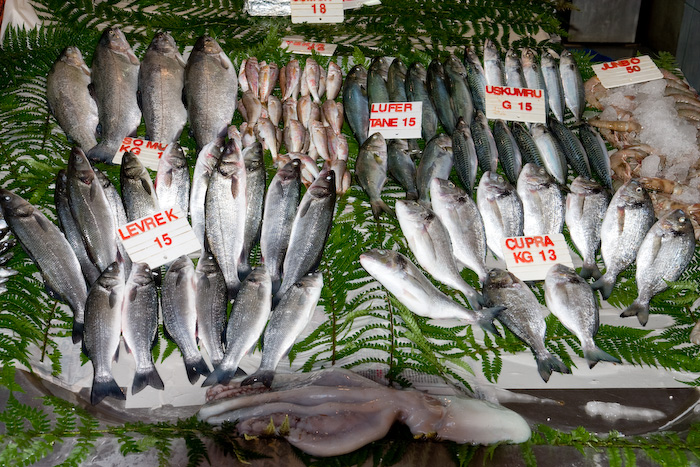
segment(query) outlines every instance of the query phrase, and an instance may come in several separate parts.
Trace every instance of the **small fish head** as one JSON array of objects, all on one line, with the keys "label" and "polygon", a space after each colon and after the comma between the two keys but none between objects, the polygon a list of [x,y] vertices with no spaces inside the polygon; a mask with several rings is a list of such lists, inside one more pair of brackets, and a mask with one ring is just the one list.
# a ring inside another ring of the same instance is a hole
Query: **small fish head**
[{"label": "small fish head", "polygon": [[201,51],[208,55],[217,55],[223,51],[220,46],[216,40],[210,36],[205,35],[199,37],[195,43],[194,50]]},{"label": "small fish head", "polygon": [[575,194],[584,196],[597,194],[602,193],[605,189],[599,184],[593,180],[586,178],[588,177],[579,176],[570,184],[570,191]]},{"label": "small fish head", "polygon": [[138,157],[133,153],[129,151],[126,151],[123,156],[121,169],[123,174],[130,179],[140,179],[143,174],[145,169]]},{"label": "small fish head", "polygon": [[105,188],[109,187],[112,183],[102,171],[95,167],[93,167],[93,172],[96,178],[103,188]]},{"label": "small fish head", "polygon": [[177,47],[175,41],[171,35],[168,32],[162,31],[156,34],[153,38],[148,48],[150,50],[154,50],[161,53],[170,53],[177,52]]},{"label": "small fish head", "polygon": [[665,230],[680,234],[693,234],[693,227],[690,219],[686,213],[681,209],[675,209],[664,216],[658,221],[661,227]]},{"label": "small fish head", "polygon": [[6,189],[0,189],[0,205],[2,208],[2,213],[4,217],[25,217],[31,215],[34,211],[34,207],[21,197]]},{"label": "small fish head", "polygon": [[91,163],[90,163],[82,149],[77,146],[73,148],[69,157],[68,166],[68,173],[73,176],[76,176],[83,183],[87,185],[91,184],[95,178]]},{"label": "small fish head", "polygon": [[627,205],[637,205],[651,200],[647,192],[639,182],[635,180],[631,180],[626,183],[618,190],[621,200]]},{"label": "small fish head", "polygon": [[153,276],[153,272],[147,263],[134,263],[130,274],[129,281],[134,283],[138,286],[144,286],[150,284],[154,280]]},{"label": "small fish head", "polygon": [[494,289],[511,288],[518,285],[521,281],[514,276],[510,271],[497,268],[493,268],[488,273],[484,285],[484,289]]},{"label": "small fish head", "polygon": [[85,66],[84,58],[81,52],[77,47],[73,46],[67,46],[63,51],[61,55],[60,60],[74,67],[81,68]]},{"label": "small fish head", "polygon": [[484,44],[484,61],[495,60],[499,60],[499,53],[497,48],[494,42],[490,38],[486,38]]},{"label": "small fish head", "polygon": [[521,52],[521,62],[524,67],[528,67],[536,65],[536,55],[534,51],[530,48],[524,48]]},{"label": "small fish head", "polygon": [[464,57],[466,61],[472,64],[479,64],[480,67],[480,61],[475,49],[475,48],[472,44],[472,46],[465,47]]},{"label": "small fish head", "polygon": [[298,282],[293,285],[298,287],[302,287],[310,289],[317,289],[323,286],[323,277],[321,272],[313,272],[315,273],[310,273],[301,278]]},{"label": "small fish head", "polygon": [[365,84],[367,79],[367,70],[361,65],[355,65],[350,71],[347,76],[346,81],[357,81],[361,84]]},{"label": "small fish head", "polygon": [[329,169],[325,169],[321,171],[316,179],[308,189],[311,195],[315,198],[324,198],[335,194],[336,188],[335,172]]},{"label": "small fish head", "polygon": [[98,279],[97,282],[100,286],[106,289],[112,289],[120,285],[124,284],[124,270],[119,262],[115,261],[108,266],[102,273]]},{"label": "small fish head", "polygon": [[165,150],[162,157],[166,159],[166,160],[172,167],[180,169],[187,167],[187,161],[183,150],[179,143],[175,142],[168,145]]},{"label": "small fish head", "polygon": [[118,52],[128,52],[131,48],[123,32],[117,27],[113,27],[107,29],[104,31],[100,40],[100,44]]}]

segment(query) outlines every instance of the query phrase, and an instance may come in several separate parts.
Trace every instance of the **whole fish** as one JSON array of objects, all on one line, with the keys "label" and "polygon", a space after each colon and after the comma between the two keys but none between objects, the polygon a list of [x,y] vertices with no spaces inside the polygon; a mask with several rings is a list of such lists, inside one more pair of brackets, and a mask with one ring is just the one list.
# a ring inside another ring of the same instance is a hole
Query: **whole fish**
[{"label": "whole fish", "polygon": [[189,209],[190,191],[190,174],[187,159],[180,145],[176,142],[168,145],[164,151],[159,161],[155,182],[155,192],[160,208],[164,209],[177,206],[186,215]]},{"label": "whole fish", "polygon": [[544,168],[544,163],[542,160],[542,156],[537,145],[534,140],[533,137],[523,123],[515,121],[516,122],[512,122],[512,134],[521,152],[522,158],[525,163],[531,163]]},{"label": "whole fish", "polygon": [[266,173],[264,163],[262,146],[257,142],[243,150],[243,157],[246,170],[246,207],[245,216],[244,239],[240,261],[238,265],[238,269],[239,277],[243,279],[251,271],[250,260],[250,254],[255,244],[259,241],[262,222],[266,180]]},{"label": "whole fish", "polygon": [[583,260],[580,276],[586,279],[593,277],[597,280],[602,275],[596,263],[596,254],[601,242],[601,225],[610,201],[610,195],[600,184],[580,176],[570,184],[570,192],[567,196],[566,201],[565,219],[572,241],[581,255]]},{"label": "whole fish", "polygon": [[282,89],[282,79],[284,76],[284,84],[283,101],[289,98],[297,99],[300,90],[301,80],[301,69],[299,61],[295,59],[289,61],[285,67],[285,74],[280,73],[280,86]]},{"label": "whole fish", "polygon": [[226,325],[226,318],[228,302],[226,282],[219,266],[213,254],[204,251],[198,262],[195,271],[195,286],[196,296],[195,305],[197,317],[197,334],[199,341],[204,347],[214,367],[218,367],[224,356],[223,337]]},{"label": "whole fish", "polygon": [[573,114],[578,123],[581,119],[586,106],[585,98],[585,94],[582,77],[578,68],[576,61],[570,51],[564,49],[560,56],[559,70],[560,74],[564,97],[566,106]]},{"label": "whole fish", "polygon": [[541,71],[545,85],[547,98],[548,102],[548,106],[558,121],[563,123],[564,119],[564,109],[565,105],[564,98],[564,93],[562,85],[558,66],[555,60],[549,52],[545,51],[541,57]]},{"label": "whole fish", "polygon": [[195,288],[195,268],[192,262],[187,256],[183,255],[173,262],[165,275],[161,292],[163,322],[165,329],[181,351],[189,381],[192,385],[199,379],[199,375],[207,377],[210,373],[209,368],[199,352],[196,341],[197,327],[196,293]]},{"label": "whole fish", "polygon": [[[330,100],[326,100],[322,105],[321,109],[324,122],[325,120],[332,129],[334,135],[340,135],[344,121],[343,116],[343,107],[342,103]],[[288,152],[294,152],[293,150]]]},{"label": "whole fish", "polygon": [[246,170],[241,150],[236,144],[234,140],[229,140],[216,168],[212,173],[206,193],[205,204],[205,230],[206,240],[220,267],[226,280],[229,298],[234,298],[240,284],[238,273],[238,267],[244,242],[246,211],[247,207],[246,196]]},{"label": "whole fish", "polygon": [[249,89],[255,97],[259,97],[259,74],[260,64],[255,56],[250,56],[245,61],[244,72],[246,77],[246,81],[249,87]]},{"label": "whole fish", "polygon": [[99,121],[97,104],[90,94],[88,87],[91,80],[91,73],[85,62],[81,53],[77,47],[70,46],[63,50],[59,58],[53,65],[48,75],[46,85],[47,100],[50,110],[69,139],[86,151],[97,145],[96,136],[97,125]]},{"label": "whole fish", "polygon": [[405,85],[407,70],[406,66],[399,58],[395,58],[391,63],[388,70],[387,79],[387,89],[389,96],[390,102],[407,102],[408,98],[406,92],[406,85]]},{"label": "whole fish", "polygon": [[302,95],[307,95],[304,90],[308,90],[308,94],[313,98],[313,102],[320,105],[320,96],[319,92],[320,78],[320,67],[316,61],[312,58],[307,58],[302,75],[301,91]]},{"label": "whole fish", "polygon": [[579,135],[587,156],[589,162],[593,172],[606,188],[612,189],[612,183],[610,161],[606,145],[599,133],[590,125],[586,123],[579,126]]},{"label": "whole fish", "polygon": [[535,357],[539,374],[544,381],[548,382],[552,372],[556,371],[565,374],[570,374],[570,369],[546,349],[545,342],[546,325],[543,315],[547,311],[538,301],[535,295],[526,284],[510,272],[495,267],[489,272],[485,281],[483,291],[485,298],[489,304],[505,306],[504,310],[499,314],[498,319],[531,349]]},{"label": "whole fish", "polygon": [[557,264],[548,271],[544,284],[545,298],[548,307],[567,329],[574,333],[581,343],[584,356],[591,369],[600,361],[608,361],[616,363],[622,363],[619,359],[598,348],[593,339],[598,330],[599,322],[598,302],[590,285],[572,269],[562,264]]},{"label": "whole fish", "polygon": [[388,174],[398,182],[406,191],[406,199],[414,200],[418,198],[418,189],[416,185],[416,176],[417,168],[411,157],[407,139],[391,139],[387,145],[387,168]]},{"label": "whole fish", "polygon": [[459,265],[469,268],[477,274],[481,283],[485,281],[487,272],[486,259],[487,248],[485,230],[483,220],[476,204],[468,193],[455,186],[452,182],[435,178],[431,182],[430,190],[433,210],[447,230],[449,234],[455,259]]},{"label": "whole fish", "polygon": [[385,103],[390,101],[390,99],[387,87],[387,83],[385,78],[388,74],[388,70],[390,65],[390,59],[387,57],[375,57],[372,61],[367,73],[367,89],[368,101],[371,109],[372,103]]},{"label": "whole fish", "polygon": [[544,91],[545,109],[545,114],[549,115],[549,106],[546,86],[540,65],[538,62],[535,52],[529,48],[525,48],[521,50],[521,63],[526,84],[529,89],[540,89]]},{"label": "whole fish", "polygon": [[328,65],[328,68],[326,80],[326,100],[335,100],[340,92],[343,82],[342,71],[339,65],[335,62],[331,61]]},{"label": "whole fish", "polygon": [[499,119],[495,121],[493,132],[494,139],[496,143],[496,147],[498,152],[498,159],[504,172],[511,183],[515,184],[522,169],[522,156],[516,142],[505,121]]},{"label": "whole fish", "polygon": [[160,206],[156,194],[150,175],[139,159],[135,154],[127,150],[124,154],[121,166],[120,175],[120,183],[123,201],[128,221],[130,222],[137,219],[154,214],[160,210]]},{"label": "whole fish", "polygon": [[262,115],[263,107],[261,102],[258,97],[250,90],[244,92],[238,105],[242,106],[242,114],[249,125],[255,125],[261,116]]},{"label": "whole fish", "polygon": [[44,214],[22,198],[8,190],[0,188],[0,205],[2,209],[2,216],[14,235],[40,271],[47,291],[52,298],[68,303],[74,313],[73,332],[73,343],[81,342],[83,333],[84,313],[87,294],[87,288],[81,272],[80,264],[73,250],[63,234]]},{"label": "whole fish", "polygon": [[651,228],[643,240],[636,257],[636,281],[638,288],[638,296],[630,306],[622,312],[621,317],[637,316],[640,323],[646,325],[649,314],[649,303],[655,295],[668,288],[668,283],[678,280],[693,258],[695,247],[694,230],[689,218],[683,210],[676,209],[661,217]]},{"label": "whole fish", "polygon": [[581,143],[576,137],[571,130],[558,120],[555,119],[550,121],[550,129],[559,143],[568,163],[578,175],[584,176],[588,178],[592,178],[590,167],[586,153]]},{"label": "whole fish", "polygon": [[426,86],[436,112],[441,123],[446,132],[451,136],[454,131],[456,120],[455,115],[453,111],[449,92],[447,86],[445,71],[439,59],[433,59],[428,67],[426,81]]},{"label": "whole fish", "polygon": [[564,154],[557,140],[545,125],[540,123],[533,124],[531,131],[533,139],[542,157],[542,163],[545,168],[560,184],[565,185],[567,180],[568,170]]},{"label": "whole fish", "polygon": [[387,147],[386,142],[381,133],[374,133],[360,147],[355,166],[355,174],[360,185],[369,197],[369,200],[374,218],[378,220],[382,212],[384,212],[393,217],[394,215],[393,211],[381,198],[381,192],[387,178]]},{"label": "whole fish", "polygon": [[229,58],[214,39],[208,36],[201,36],[196,42],[186,64],[184,90],[189,122],[199,151],[206,145],[225,133],[227,127],[231,121],[237,105],[237,92],[238,80],[236,72]]},{"label": "whole fish", "polygon": [[162,143],[166,145],[178,141],[183,128],[187,121],[187,111],[182,100],[182,93],[184,85],[185,62],[179,51],[173,38],[166,32],[159,32],[154,37],[146,51],[139,70],[139,88],[140,104],[143,114],[148,139]]},{"label": "whole fish", "polygon": [[470,128],[476,151],[479,166],[483,172],[491,171],[495,172],[497,168],[498,158],[498,152],[494,137],[488,124],[488,121],[482,111],[477,110],[474,119],[471,123]]},{"label": "whole fish", "polygon": [[264,264],[255,268],[242,283],[241,289],[235,300],[226,331],[226,351],[220,363],[204,382],[202,386],[209,386],[213,384],[227,384],[235,375],[241,360],[245,355],[253,351],[267,323],[271,310],[271,279]]},{"label": "whole fish", "polygon": [[342,88],[345,119],[350,127],[355,138],[361,146],[368,137],[369,121],[369,104],[367,90],[367,82],[368,76],[367,71],[362,65],[355,65],[348,74]]},{"label": "whole fish", "polygon": [[122,226],[127,223],[127,219],[126,214],[121,196],[114,185],[104,173],[93,166],[93,171],[97,179],[101,183],[111,211],[115,220],[115,226]]},{"label": "whole fish", "polygon": [[523,235],[524,220],[523,205],[514,187],[498,174],[489,171],[483,174],[477,190],[477,205],[482,216],[484,223],[488,247],[499,258],[504,259],[501,243],[504,238]]},{"label": "whole fish", "polygon": [[223,144],[223,139],[216,139],[202,148],[198,154],[193,173],[189,204],[190,221],[196,236],[202,246],[204,246],[205,240],[205,202],[207,190],[211,176],[221,156]]},{"label": "whole fish", "polygon": [[454,132],[452,135],[452,144],[454,160],[454,165],[458,176],[462,184],[471,196],[476,179],[478,163],[478,159],[474,142],[469,125],[466,122],[460,115]]},{"label": "whole fish", "polygon": [[263,350],[261,363],[257,371],[242,381],[241,386],[249,385],[261,381],[266,387],[270,387],[274,378],[274,373],[280,361],[289,351],[297,338],[308,324],[319,300],[323,283],[322,274],[317,272],[300,277],[294,284],[289,286],[278,304],[272,312],[267,326],[263,335]]},{"label": "whole fish", "polygon": [[618,274],[628,267],[635,260],[637,253],[644,238],[654,222],[654,212],[651,200],[648,193],[637,181],[631,180],[620,187],[614,195],[604,216],[601,228],[601,251],[606,267],[604,275],[592,284],[593,289],[600,290],[603,297],[607,301],[613,290]]},{"label": "whole fish", "polygon": [[122,334],[127,347],[133,355],[136,363],[135,375],[132,385],[132,394],[138,393],[147,385],[160,390],[164,389],[163,382],[154,364],[152,352],[152,348],[158,329],[158,293],[152,272],[146,263],[134,263],[125,287],[125,295],[121,311],[122,315]]},{"label": "whole fish", "polygon": [[415,62],[408,67],[405,84],[407,97],[409,102],[413,102],[422,101],[422,137],[426,142],[432,139],[437,133],[438,117],[429,95],[426,85],[427,72],[423,65],[419,62]]},{"label": "whole fish", "polygon": [[279,76],[279,67],[276,63],[272,62],[262,66],[260,70],[259,85],[260,100],[263,102],[267,102],[275,87]]},{"label": "whole fish", "polygon": [[436,279],[444,284],[456,289],[463,293],[474,310],[480,310],[482,298],[476,290],[462,279],[456,264],[449,233],[434,211],[414,201],[396,200],[396,213],[402,231],[412,252],[421,266]]},{"label": "whole fish", "polygon": [[105,29],[95,50],[92,63],[91,85],[97,105],[101,130],[101,141],[88,151],[87,155],[91,159],[103,162],[111,162],[118,150],[124,137],[136,135],[137,128],[141,120],[141,113],[137,101],[139,63],[124,35],[119,28],[114,27]]},{"label": "whole fish", "polygon": [[293,159],[278,170],[270,184],[265,197],[265,202],[260,239],[262,262],[265,264],[272,283],[272,293],[276,293],[281,281],[281,269],[289,242],[293,220],[299,203],[301,183],[301,172],[300,168],[301,162],[297,159]]},{"label": "whole fish", "polygon": [[308,273],[314,271],[320,263],[325,245],[331,228],[336,198],[336,182],[334,172],[328,169],[324,169],[305,193],[300,203],[292,224],[289,243],[282,268],[283,278],[281,285],[275,295],[277,301],[291,288]]},{"label": "whole fish", "polygon": [[114,262],[105,269],[91,289],[85,301],[85,325],[84,346],[86,354],[92,362],[94,374],[91,392],[91,402],[94,406],[108,396],[124,401],[126,397],[112,376],[111,365],[119,347],[122,323],[122,308],[125,291],[125,273],[118,262]]},{"label": "whole fish", "polygon": [[559,233],[563,230],[565,219],[565,203],[563,193],[554,178],[546,172],[544,168],[528,163],[523,169],[517,181],[517,192],[523,204],[524,223],[523,232],[525,236],[532,236]]},{"label": "whole fish", "polygon": [[277,96],[273,94],[268,97],[266,109],[267,109],[268,117],[275,127],[279,126],[282,116],[282,103]]},{"label": "whole fish", "polygon": [[522,64],[519,56],[514,49],[509,49],[506,54],[505,61],[505,78],[506,86],[521,88],[526,88],[527,84],[524,75]]},{"label": "whole fish", "polygon": [[378,281],[407,308],[417,315],[434,319],[461,319],[470,324],[477,324],[487,331],[498,334],[493,324],[493,320],[503,308],[501,307],[482,309],[476,311],[467,309],[453,300],[436,288],[424,274],[404,255],[396,251],[391,250],[373,249],[360,254],[360,262],[363,268]]},{"label": "whole fish", "polygon": [[452,148],[452,142],[449,136],[445,134],[441,134],[436,136],[427,142],[417,169],[416,182],[418,189],[420,201],[426,205],[430,205],[429,192],[429,186],[431,179],[436,178],[447,179],[452,169],[454,158]]},{"label": "whole fish", "polygon": [[484,67],[486,81],[486,85],[491,86],[504,86],[504,76],[503,65],[501,61],[500,54],[496,46],[492,40],[487,38],[484,43]]},{"label": "whole fish", "polygon": [[302,123],[297,120],[290,120],[285,126],[283,136],[284,134],[284,141],[286,149],[290,153],[295,153],[304,152],[304,146],[308,144],[308,134]]},{"label": "whole fish", "polygon": [[456,123],[461,116],[468,123],[472,122],[474,111],[474,106],[471,93],[467,79],[467,72],[462,62],[455,55],[450,55],[443,64],[445,72],[447,87],[449,93]]},{"label": "whole fish", "polygon": [[471,47],[465,47],[463,63],[467,73],[467,79],[471,93],[475,109],[485,114],[485,94],[486,78],[484,70],[473,46]]}]

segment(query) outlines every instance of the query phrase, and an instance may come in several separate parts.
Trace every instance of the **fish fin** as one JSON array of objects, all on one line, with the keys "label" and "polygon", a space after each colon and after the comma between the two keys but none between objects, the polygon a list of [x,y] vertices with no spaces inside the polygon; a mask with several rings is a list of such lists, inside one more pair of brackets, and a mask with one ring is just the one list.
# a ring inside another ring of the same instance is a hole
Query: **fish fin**
[{"label": "fish fin", "polygon": [[589,264],[585,263],[582,266],[580,274],[579,274],[581,278],[587,279],[592,277],[596,280],[602,277],[602,274],[598,267],[598,265],[594,262]]},{"label": "fish fin", "polygon": [[143,99],[141,90],[139,89],[137,92],[136,96],[137,104],[140,110],[143,111]]},{"label": "fish fin", "polygon": [[475,289],[465,282],[463,287],[461,291],[464,294],[473,310],[481,310],[484,303],[484,299],[482,295],[475,290]]},{"label": "fish fin", "polygon": [[281,285],[281,278],[280,280],[279,278],[272,281],[272,289],[271,289],[273,297],[275,295],[279,289]]},{"label": "fish fin", "polygon": [[84,323],[78,321],[74,319],[73,323],[72,332],[72,340],[74,344],[80,343],[83,339],[84,327]]},{"label": "fish fin", "polygon": [[396,217],[394,212],[383,200],[379,199],[373,201],[370,203],[374,218],[378,220],[382,212],[386,213],[391,217]]},{"label": "fish fin", "polygon": [[652,258],[651,261],[652,263],[656,262],[660,249],[661,251],[662,243],[662,237],[659,235],[654,235],[651,250],[651,254]]},{"label": "fish fin", "polygon": [[115,399],[122,400],[127,400],[125,395],[112,376],[110,380],[104,381],[93,380],[93,383],[91,393],[91,404],[95,405],[108,396],[114,397]]},{"label": "fish fin", "polygon": [[620,317],[626,317],[637,316],[638,319],[641,325],[645,326],[647,324],[649,317],[649,303],[644,303],[637,299],[633,303],[620,314]]},{"label": "fish fin", "polygon": [[185,365],[188,378],[191,384],[195,384],[201,375],[206,377],[210,375],[210,371],[206,363],[201,355],[196,358],[189,360],[185,361]]},{"label": "fish fin", "polygon": [[237,377],[246,376],[247,374],[246,372],[239,367],[236,371],[234,376]]},{"label": "fish fin", "polygon": [[548,382],[552,372],[555,371],[565,374],[570,374],[571,370],[561,361],[550,353],[548,352],[544,355],[540,356],[536,356],[536,359],[538,371],[542,379],[546,382]]},{"label": "fish fin", "polygon": [[160,376],[155,367],[152,367],[144,372],[136,371],[132,385],[132,395],[135,395],[148,385],[155,389],[162,390],[164,389],[164,384]]},{"label": "fish fin", "polygon": [[142,186],[144,190],[147,194],[152,196],[152,185],[142,178],[141,181]]},{"label": "fish fin", "polygon": [[226,69],[226,70],[230,67],[229,64],[228,58],[224,52],[223,51],[219,53],[219,62],[222,68]]},{"label": "fish fin", "polygon": [[126,55],[129,60],[133,66],[134,65],[139,66],[140,64],[139,60],[131,49],[129,49],[128,51],[127,49]]},{"label": "fish fin", "polygon": [[[111,308],[113,308],[117,305],[117,301],[119,297],[119,294],[114,290],[113,289],[110,293],[108,300],[110,309]],[[131,296],[129,298],[130,302],[134,300],[136,295],[136,288],[134,287],[131,292]]]},{"label": "fish fin", "polygon": [[241,382],[241,386],[245,386],[252,385],[255,383],[262,383],[266,387],[270,388],[274,378],[274,371],[270,370],[263,370],[257,372],[250,376],[246,378]]},{"label": "fish fin", "polygon": [[618,207],[618,221],[617,225],[618,231],[618,235],[621,235],[624,229],[625,219],[625,209],[622,207]]},{"label": "fish fin", "polygon": [[225,369],[221,366],[219,366],[211,373],[210,373],[202,384],[202,388],[203,387],[211,386],[215,384],[228,384],[235,376],[237,370],[237,366],[235,370],[230,368]]},{"label": "fish fin", "polygon": [[592,349],[585,349],[583,352],[585,358],[589,366],[589,368],[593,368],[599,361],[606,361],[616,363],[623,363],[618,358],[611,355],[606,352],[598,347],[594,345]]},{"label": "fish fin", "polygon": [[493,322],[500,312],[507,308],[503,306],[496,306],[491,308],[483,308],[476,312],[477,314],[477,322],[481,328],[494,334],[495,335],[500,336],[500,334]]},{"label": "fish fin", "polygon": [[616,278],[611,278],[607,273],[603,275],[597,280],[590,285],[593,290],[600,290],[602,296],[604,300],[608,299],[612,293],[615,286]]},{"label": "fish fin", "polygon": [[298,216],[301,218],[303,218],[306,214],[309,208],[310,204],[311,203],[302,203],[304,204],[300,204],[298,208]]}]

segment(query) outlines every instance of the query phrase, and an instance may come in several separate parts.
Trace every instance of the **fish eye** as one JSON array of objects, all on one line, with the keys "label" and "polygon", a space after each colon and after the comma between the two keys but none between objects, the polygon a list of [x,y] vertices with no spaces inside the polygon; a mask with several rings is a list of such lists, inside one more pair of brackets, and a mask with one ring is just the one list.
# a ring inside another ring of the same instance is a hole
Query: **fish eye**
[{"label": "fish eye", "polygon": [[642,193],[643,189],[642,187],[637,187],[636,190],[637,193]]},{"label": "fish eye", "polygon": [[687,217],[682,216],[680,217],[679,217],[678,221],[681,223],[685,223],[687,219],[685,218]]},{"label": "fish eye", "polygon": [[454,182],[453,184],[450,180],[450,182],[448,182],[448,187],[453,188],[455,188]]},{"label": "fish eye", "polygon": [[499,175],[497,179],[500,182],[504,182],[504,178],[503,177]]}]

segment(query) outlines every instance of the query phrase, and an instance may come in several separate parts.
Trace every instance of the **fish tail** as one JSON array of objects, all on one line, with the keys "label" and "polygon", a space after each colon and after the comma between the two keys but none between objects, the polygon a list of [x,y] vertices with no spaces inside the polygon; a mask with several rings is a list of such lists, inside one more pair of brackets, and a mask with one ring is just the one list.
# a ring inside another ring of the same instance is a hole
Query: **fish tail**
[{"label": "fish tail", "polygon": [[272,287],[271,292],[273,296],[277,293],[281,285],[282,280],[278,277],[272,279]]},{"label": "fish tail", "polygon": [[484,301],[483,296],[474,289],[470,287],[471,290],[467,290],[464,292],[467,299],[469,303],[473,310],[481,310],[483,305],[484,305]]},{"label": "fish tail", "polygon": [[218,366],[212,373],[208,375],[204,382],[203,381],[202,387],[210,386],[216,384],[227,384],[233,379],[236,374],[238,368],[223,368],[223,366]]},{"label": "fish tail", "polygon": [[375,219],[379,219],[383,211],[391,217],[396,217],[394,212],[382,199],[378,199],[370,202],[373,215]]},{"label": "fish tail", "polygon": [[592,277],[597,280],[601,278],[602,274],[598,267],[598,266],[595,262],[589,263],[584,262],[582,266],[580,274],[579,274],[581,278],[587,279]]},{"label": "fish tail", "polygon": [[623,363],[619,359],[609,354],[595,345],[592,346],[592,347],[583,351],[584,357],[588,363],[589,368],[593,368],[599,361],[606,361],[616,363]]},{"label": "fish tail", "polygon": [[274,378],[274,371],[270,370],[263,370],[257,372],[250,376],[246,378],[241,382],[241,386],[245,386],[252,385],[255,383],[261,382],[266,387],[270,388]]},{"label": "fish tail", "polygon": [[191,384],[194,384],[199,378],[199,374],[206,377],[210,375],[210,371],[203,357],[199,356],[192,359],[186,360],[185,363],[188,378]]},{"label": "fish tail", "polygon": [[116,382],[113,377],[110,376],[108,380],[104,381],[99,381],[94,378],[91,393],[91,404],[96,405],[106,397],[109,396],[119,400],[126,400],[126,396]]},{"label": "fish tail", "polygon": [[164,384],[157,370],[154,366],[152,366],[144,371],[136,371],[132,385],[132,395],[136,394],[146,387],[147,385],[159,390],[164,390]]},{"label": "fish tail", "polygon": [[88,159],[95,161],[102,162],[110,163],[113,159],[115,155],[114,153],[111,153],[104,143],[105,142],[100,142],[98,145],[90,149],[87,154]]},{"label": "fish tail", "polygon": [[542,379],[546,382],[548,382],[552,372],[556,371],[563,374],[570,374],[571,370],[560,360],[549,352],[547,353],[536,357],[538,371]]},{"label": "fish tail", "polygon": [[407,190],[406,195],[406,199],[409,200],[417,200],[419,197],[418,191],[416,190]]},{"label": "fish tail", "polygon": [[624,317],[637,316],[639,321],[641,325],[645,326],[647,324],[649,316],[649,303],[644,301],[640,301],[638,297],[630,306],[621,313],[620,317]]},{"label": "fish tail", "polygon": [[78,343],[82,342],[83,338],[84,328],[84,323],[78,321],[74,319],[73,323],[72,332],[72,340],[74,344],[78,344]]},{"label": "fish tail", "polygon": [[608,299],[612,293],[615,286],[616,277],[610,275],[606,272],[607,273],[603,275],[597,280],[590,285],[593,290],[600,290],[602,296],[604,300]]},{"label": "fish tail", "polygon": [[500,312],[507,308],[503,306],[496,306],[491,308],[482,308],[476,312],[478,317],[477,322],[481,328],[485,330],[490,332],[495,335],[500,336],[500,334],[493,322]]}]

